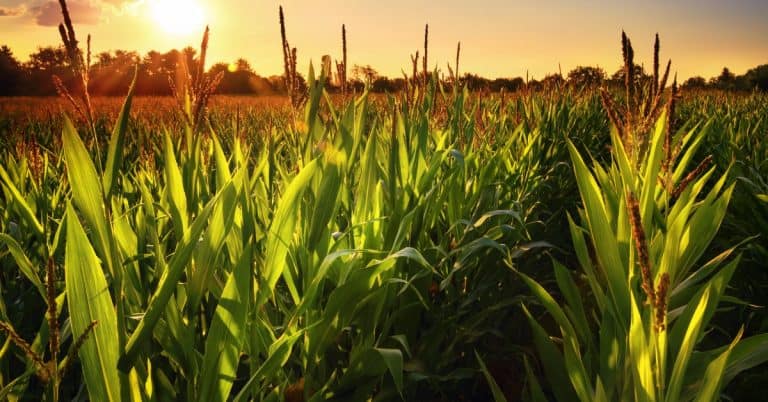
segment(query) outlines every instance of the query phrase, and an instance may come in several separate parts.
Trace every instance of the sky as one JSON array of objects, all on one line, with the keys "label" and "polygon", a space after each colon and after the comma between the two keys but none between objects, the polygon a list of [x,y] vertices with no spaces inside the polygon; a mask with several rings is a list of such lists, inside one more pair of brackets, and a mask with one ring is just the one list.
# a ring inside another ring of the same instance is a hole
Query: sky
[{"label": "sky", "polygon": [[[166,51],[191,45],[198,47],[205,23],[211,26],[209,61],[230,63],[241,57],[247,59],[258,74],[268,76],[282,73],[282,53],[278,20],[278,7],[281,3],[285,9],[288,40],[298,51],[299,69],[305,72],[311,60],[317,65],[325,53],[336,59],[341,58],[341,25],[346,23],[349,65],[371,65],[381,74],[395,78],[410,70],[410,55],[423,47],[424,24],[428,23],[430,32],[429,65],[447,73],[446,63],[454,61],[457,42],[461,42],[461,71],[489,77],[541,77],[560,70],[565,74],[576,66],[599,66],[611,74],[620,68],[621,61],[620,34],[624,29],[632,40],[638,64],[651,65],[654,33],[661,36],[661,56],[663,60],[672,59],[672,69],[681,80],[697,75],[708,77],[717,76],[724,66],[739,75],[768,60],[768,0],[666,0],[622,1],[596,0],[538,0],[530,2],[507,0],[392,0],[386,1],[364,0],[285,1],[247,0],[68,0],[78,36],[82,42],[90,32],[94,53],[116,49],[133,50],[143,54],[150,50]],[[60,41],[56,25],[62,20],[57,0],[0,0],[0,45],[8,45],[17,57],[24,60],[40,46],[58,45]]]}]

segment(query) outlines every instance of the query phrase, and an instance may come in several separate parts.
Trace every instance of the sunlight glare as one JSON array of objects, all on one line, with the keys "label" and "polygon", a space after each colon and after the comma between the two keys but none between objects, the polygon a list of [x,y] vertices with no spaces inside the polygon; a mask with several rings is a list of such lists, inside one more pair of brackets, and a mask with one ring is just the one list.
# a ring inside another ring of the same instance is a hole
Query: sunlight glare
[{"label": "sunlight glare", "polygon": [[151,2],[151,12],[156,24],[168,33],[176,35],[186,35],[203,31],[204,24],[204,13],[203,9],[197,1],[191,0],[156,0]]}]

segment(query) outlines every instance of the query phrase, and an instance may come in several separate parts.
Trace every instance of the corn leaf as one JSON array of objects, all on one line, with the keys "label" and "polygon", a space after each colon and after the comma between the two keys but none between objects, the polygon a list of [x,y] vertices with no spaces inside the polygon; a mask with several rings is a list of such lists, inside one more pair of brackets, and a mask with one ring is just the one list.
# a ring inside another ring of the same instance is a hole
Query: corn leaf
[{"label": "corn leaf", "polygon": [[206,339],[198,400],[203,401],[226,401],[237,373],[240,353],[245,335],[246,319],[248,314],[250,295],[251,252],[249,247],[235,268],[230,274],[221,297],[216,308],[211,326]]},{"label": "corn leaf", "polygon": [[65,281],[68,294],[67,298],[73,335],[76,338],[80,337],[95,320],[97,325],[85,341],[79,353],[84,377],[90,399],[94,401],[120,401],[120,379],[116,369],[119,353],[119,349],[116,314],[105,277],[100,267],[100,263],[90,244],[73,208],[70,204],[67,209],[68,219],[66,251],[65,258]]},{"label": "corn leaf", "polygon": [[110,199],[115,187],[116,182],[122,162],[123,150],[133,95],[134,94],[138,73],[138,65],[137,65],[127,94],[113,130],[108,149],[107,161],[103,177],[103,187],[106,195],[106,199]]}]

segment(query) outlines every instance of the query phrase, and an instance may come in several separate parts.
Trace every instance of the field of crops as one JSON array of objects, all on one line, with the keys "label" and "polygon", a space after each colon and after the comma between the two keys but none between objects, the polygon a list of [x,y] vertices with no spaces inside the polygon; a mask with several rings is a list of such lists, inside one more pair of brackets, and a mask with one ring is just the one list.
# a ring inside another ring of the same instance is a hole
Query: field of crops
[{"label": "field of crops", "polygon": [[631,44],[623,37],[626,85],[577,87],[565,84],[507,94],[471,92],[452,71],[450,81],[416,67],[401,93],[377,95],[345,89],[329,94],[327,67],[316,73],[310,66],[305,87],[299,86],[294,53],[285,52],[287,97],[262,98],[213,96],[217,78],[204,72],[207,31],[202,44],[200,69],[171,82],[176,97],[134,98],[133,85],[125,98],[89,98],[83,54],[60,27],[74,71],[82,74],[82,89],[60,88],[61,98],[7,98],[0,105],[0,400],[21,401],[514,401],[763,401],[768,364],[768,94],[707,91],[682,93],[659,72],[657,41],[653,75],[634,80]]}]

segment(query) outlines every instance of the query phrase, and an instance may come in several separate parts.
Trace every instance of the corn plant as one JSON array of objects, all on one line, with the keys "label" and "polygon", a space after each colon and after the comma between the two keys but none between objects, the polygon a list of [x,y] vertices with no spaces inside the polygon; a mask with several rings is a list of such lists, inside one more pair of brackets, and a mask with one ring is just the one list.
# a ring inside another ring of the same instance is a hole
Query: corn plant
[{"label": "corn plant", "polygon": [[[724,218],[734,187],[726,184],[726,175],[708,185],[714,170],[702,164],[687,174],[688,166],[708,129],[707,125],[679,131],[671,141],[680,152],[675,161],[665,162],[664,148],[667,116],[663,113],[657,122],[648,152],[637,169],[630,163],[616,132],[612,131],[613,161],[607,169],[595,163],[592,172],[573,145],[569,146],[583,206],[578,221],[569,218],[571,234],[583,273],[577,279],[564,267],[555,262],[555,274],[564,304],[559,306],[553,296],[527,275],[520,275],[554,319],[560,331],[556,342],[526,308],[543,368],[557,400],[713,400],[719,397],[719,391],[735,374],[768,358],[768,340],[763,334],[744,339],[738,333],[731,343],[719,349],[704,351],[696,350],[739,262],[732,247],[703,265],[699,261]],[[532,398],[541,399],[540,386],[531,375]],[[663,186],[657,178],[665,175],[671,179],[672,187]]]}]

